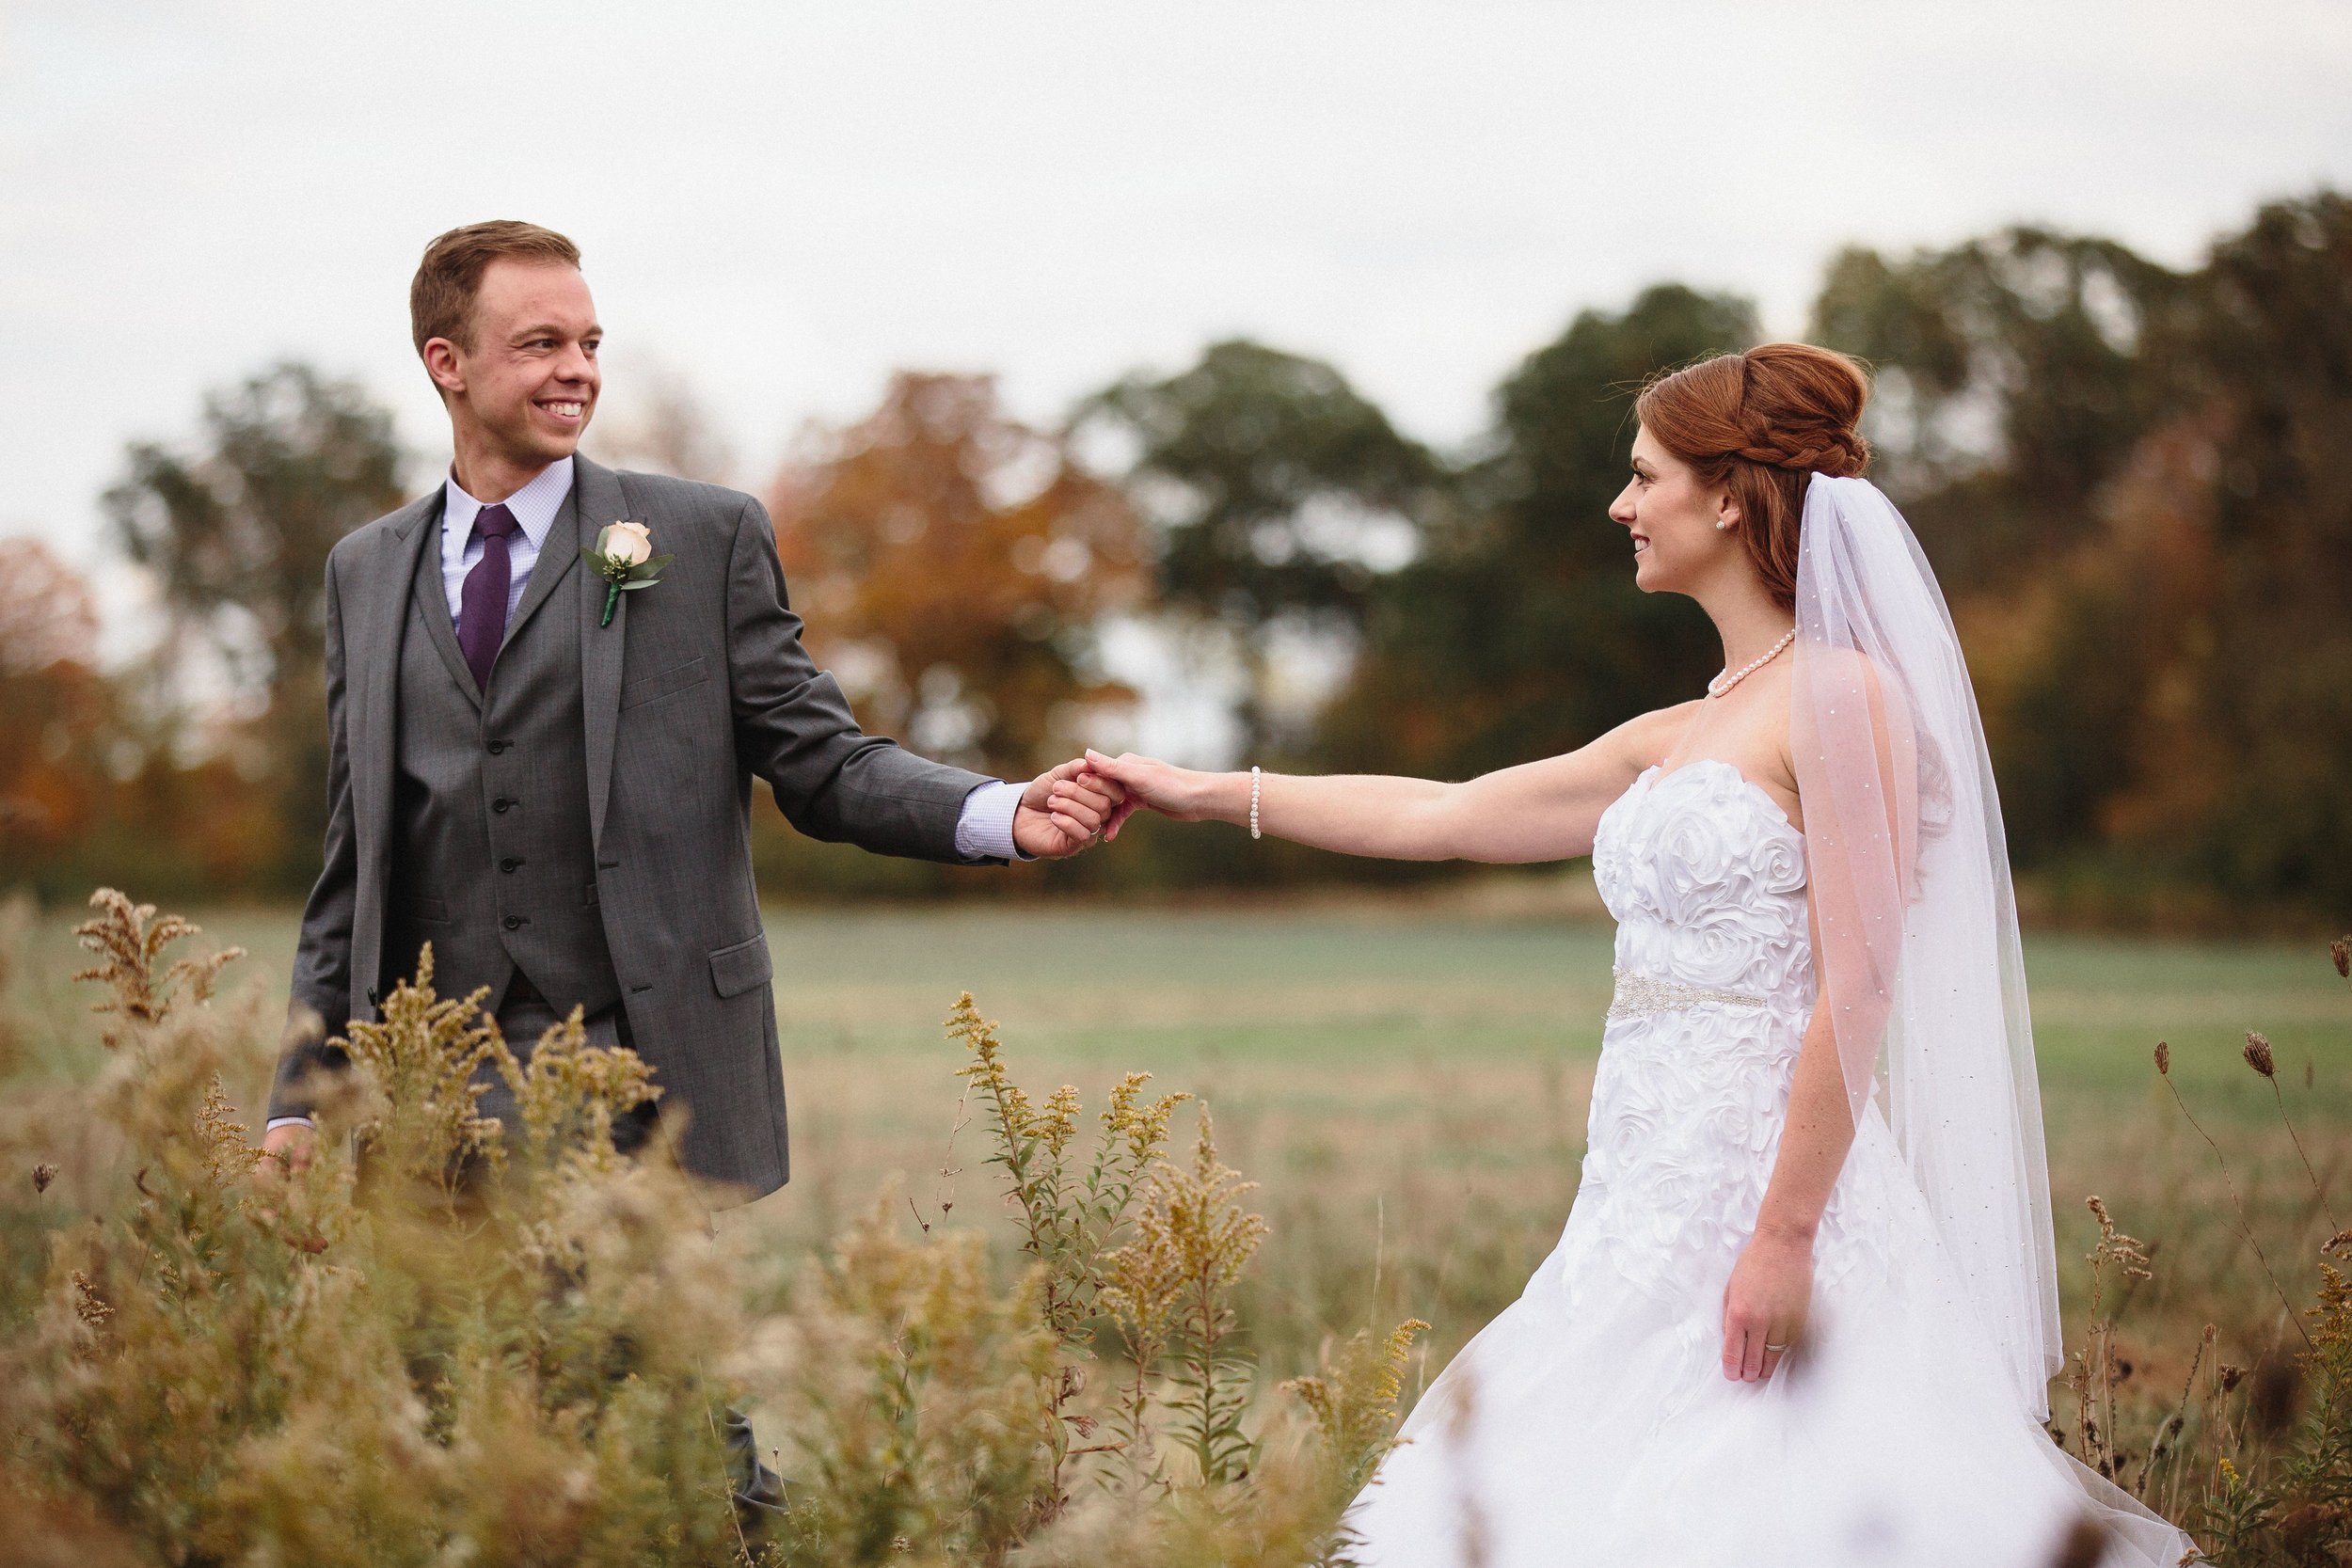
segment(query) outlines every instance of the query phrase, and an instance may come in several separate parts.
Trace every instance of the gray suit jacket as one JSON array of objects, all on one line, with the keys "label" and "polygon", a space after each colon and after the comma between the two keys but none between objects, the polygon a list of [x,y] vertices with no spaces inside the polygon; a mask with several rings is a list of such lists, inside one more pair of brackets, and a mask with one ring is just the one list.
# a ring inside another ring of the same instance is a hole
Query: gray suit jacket
[{"label": "gray suit jacket", "polygon": [[[747,844],[752,780],[762,779],[800,832],[888,854],[951,862],[962,801],[983,776],[915,757],[887,739],[862,735],[837,683],[811,662],[787,599],[770,519],[755,499],[715,486],[612,470],[580,458],[575,470],[576,534],[554,530],[533,573],[531,598],[576,622],[581,655],[588,801],[601,919],[636,1046],[655,1069],[665,1117],[686,1112],[685,1161],[697,1174],[761,1196],[788,1180],[787,1122],[768,952]],[[400,644],[415,575],[435,565],[442,492],[356,530],[330,553],[326,584],[330,813],[323,870],[305,910],[294,974],[292,1013],[272,1115],[300,1110],[304,1076],[337,1058],[324,1042],[376,1012],[389,868]],[[606,523],[628,519],[648,524],[656,552],[675,554],[658,585],[622,594],[610,626],[600,626],[606,586],[577,555]]]}]

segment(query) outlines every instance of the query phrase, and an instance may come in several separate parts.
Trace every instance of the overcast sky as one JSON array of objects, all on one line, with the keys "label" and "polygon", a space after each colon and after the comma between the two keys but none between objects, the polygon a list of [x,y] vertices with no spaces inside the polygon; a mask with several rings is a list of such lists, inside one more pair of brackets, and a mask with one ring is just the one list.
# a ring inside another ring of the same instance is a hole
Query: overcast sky
[{"label": "overcast sky", "polygon": [[395,406],[422,485],[445,451],[437,407],[407,348],[405,288],[423,242],[448,226],[493,216],[531,217],[578,239],[612,343],[607,412],[625,412],[631,372],[674,367],[701,397],[756,484],[801,420],[862,413],[895,365],[998,371],[1016,407],[1041,418],[1132,366],[1178,367],[1207,340],[1239,332],[1332,358],[1415,434],[1451,443],[1478,430],[1497,377],[1575,313],[1666,277],[1753,294],[1775,330],[1799,331],[1823,260],[1845,242],[1908,249],[2027,219],[2111,235],[2180,265],[2263,198],[2352,182],[2352,6],[2325,3],[1626,4],[1251,0],[1247,3],[968,3],[329,4],[315,0],[0,0],[0,437],[8,459],[0,532],[40,531],[86,564],[102,558],[97,498],[132,436],[186,437],[202,392],[283,355],[358,376]]}]

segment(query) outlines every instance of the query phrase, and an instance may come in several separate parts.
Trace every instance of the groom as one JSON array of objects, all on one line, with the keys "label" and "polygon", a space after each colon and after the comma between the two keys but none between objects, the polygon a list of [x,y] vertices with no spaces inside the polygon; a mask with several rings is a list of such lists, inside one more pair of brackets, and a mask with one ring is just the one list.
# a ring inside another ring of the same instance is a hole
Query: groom
[{"label": "groom", "polygon": [[[1073,762],[1020,785],[925,760],[860,731],[837,683],[810,660],[787,601],[770,519],[755,499],[712,485],[607,469],[575,454],[600,392],[599,327],[573,243],[537,225],[494,221],[446,232],[429,245],[410,289],[413,340],[450,417],[455,461],[442,486],[340,541],[329,558],[326,592],[330,810],[323,869],[302,918],[288,1032],[271,1100],[264,1148],[292,1165],[308,1161],[319,1077],[342,1064],[328,1041],[376,1009],[429,941],[440,995],[487,987],[502,1033],[522,1051],[578,1005],[593,1042],[629,1045],[655,1069],[660,1108],[621,1133],[641,1144],[654,1116],[688,1115],[680,1156],[690,1171],[750,1198],[788,1180],[787,1126],[771,973],[747,847],[753,781],[764,781],[797,830],[881,853],[970,864],[1073,855],[1094,839],[1120,795]],[[660,580],[616,595],[580,556],[611,523],[648,530]],[[483,1111],[512,1116],[510,1091],[493,1080]]]}]

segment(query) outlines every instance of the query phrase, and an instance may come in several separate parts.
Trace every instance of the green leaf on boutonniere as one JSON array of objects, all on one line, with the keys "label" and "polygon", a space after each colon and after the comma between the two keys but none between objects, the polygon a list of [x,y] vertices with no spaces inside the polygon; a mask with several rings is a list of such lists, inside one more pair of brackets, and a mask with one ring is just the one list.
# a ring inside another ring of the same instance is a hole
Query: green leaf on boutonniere
[{"label": "green leaf on boutonniere", "polygon": [[650,555],[650,528],[645,525],[627,520],[611,524],[600,531],[595,545],[581,547],[581,557],[609,584],[599,626],[610,626],[620,593],[651,587],[660,580],[659,573],[675,558],[673,554]]}]

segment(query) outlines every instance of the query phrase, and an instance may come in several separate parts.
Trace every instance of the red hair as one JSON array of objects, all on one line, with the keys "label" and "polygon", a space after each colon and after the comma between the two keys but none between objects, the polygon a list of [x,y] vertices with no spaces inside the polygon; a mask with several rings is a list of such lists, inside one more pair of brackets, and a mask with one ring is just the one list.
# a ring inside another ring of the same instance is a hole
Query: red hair
[{"label": "red hair", "polygon": [[1860,364],[1839,353],[1803,343],[1772,341],[1741,353],[1718,356],[1654,377],[1638,397],[1634,409],[1642,424],[1667,451],[1692,467],[1705,486],[1726,488],[1740,508],[1743,539],[1768,588],[1784,607],[1793,606],[1804,483],[1811,472],[1849,478],[1866,472],[1871,453],[1857,427],[1869,387]]}]

